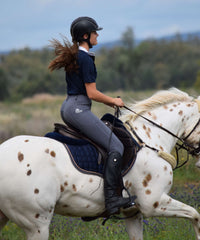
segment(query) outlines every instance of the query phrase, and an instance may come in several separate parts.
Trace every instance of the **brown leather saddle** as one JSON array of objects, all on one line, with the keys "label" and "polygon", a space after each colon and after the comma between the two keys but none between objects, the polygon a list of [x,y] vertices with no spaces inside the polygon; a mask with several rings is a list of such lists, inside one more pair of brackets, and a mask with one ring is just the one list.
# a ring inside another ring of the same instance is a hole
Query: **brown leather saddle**
[{"label": "brown leather saddle", "polygon": [[[128,164],[132,166],[128,166],[131,168],[132,167],[136,157],[136,155],[140,148],[140,146],[131,135],[124,126],[122,121],[110,114],[105,114],[102,118],[101,120],[108,126],[124,145],[123,164],[122,168],[126,168]],[[71,137],[69,138],[76,139],[82,139],[87,141],[91,143],[96,148],[99,153],[99,155],[98,159],[104,162],[105,161],[107,157],[107,153],[105,149],[90,139],[78,130],[69,124],[65,124],[55,123],[54,126],[54,131],[64,136]],[[130,163],[131,160],[131,164]]]}]

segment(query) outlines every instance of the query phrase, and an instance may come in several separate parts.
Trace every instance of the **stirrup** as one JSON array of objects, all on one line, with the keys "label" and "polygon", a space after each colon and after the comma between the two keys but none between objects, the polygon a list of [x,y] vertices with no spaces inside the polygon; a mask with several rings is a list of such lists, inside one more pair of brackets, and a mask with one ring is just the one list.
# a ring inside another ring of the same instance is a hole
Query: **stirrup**
[{"label": "stirrup", "polygon": [[123,196],[118,196],[118,197],[116,196],[114,200],[111,204],[107,205],[106,210],[108,216],[115,215],[121,214],[120,213],[120,209],[126,209],[134,206],[135,204],[134,200],[138,197],[134,196],[130,196],[126,198],[121,197]]},{"label": "stirrup", "polygon": [[136,205],[135,203],[135,199],[138,197],[134,195],[135,196],[130,196],[130,204],[127,205],[122,208],[125,209],[130,208]]},{"label": "stirrup", "polygon": [[125,209],[135,206],[135,199],[138,197],[136,195],[132,196],[131,195],[127,188],[124,186],[123,187],[123,188],[127,193],[130,200],[130,204],[128,204],[128,205],[123,207],[123,209]]}]

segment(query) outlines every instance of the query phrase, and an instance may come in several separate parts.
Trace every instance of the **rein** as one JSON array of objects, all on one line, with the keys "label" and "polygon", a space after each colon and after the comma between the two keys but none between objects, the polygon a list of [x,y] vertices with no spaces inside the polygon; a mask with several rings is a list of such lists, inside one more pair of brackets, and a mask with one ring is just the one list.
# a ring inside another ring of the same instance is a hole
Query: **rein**
[{"label": "rein", "polygon": [[[179,140],[182,144],[176,143],[176,148],[177,160],[179,162],[178,152],[181,148],[182,149],[186,150],[188,154],[195,155],[199,155],[200,153],[200,144],[199,142],[199,146],[196,148],[187,143],[186,141],[189,137],[194,131],[200,123],[200,118],[198,121],[190,132],[185,138],[181,138],[176,135],[167,129],[161,126],[149,119],[145,117],[131,109],[126,106],[124,106],[124,108],[138,116],[144,119],[149,122],[153,125],[161,129],[169,134]],[[129,122],[127,120],[126,123],[130,128],[133,134],[137,137],[140,142],[144,144],[144,143],[139,137],[131,126]],[[157,152],[159,151],[159,150],[149,146],[145,144],[145,146]],[[187,159],[180,167],[184,165],[188,160],[189,159],[187,156]],[[177,166],[176,168],[178,168]]]},{"label": "rein", "polygon": [[124,107],[124,108],[132,112],[138,116],[144,119],[152,124],[157,127],[163,130],[168,133],[182,142],[183,142],[183,140],[171,132],[165,128],[161,126],[149,119],[145,117],[140,114],[137,113],[131,109],[125,106]]}]

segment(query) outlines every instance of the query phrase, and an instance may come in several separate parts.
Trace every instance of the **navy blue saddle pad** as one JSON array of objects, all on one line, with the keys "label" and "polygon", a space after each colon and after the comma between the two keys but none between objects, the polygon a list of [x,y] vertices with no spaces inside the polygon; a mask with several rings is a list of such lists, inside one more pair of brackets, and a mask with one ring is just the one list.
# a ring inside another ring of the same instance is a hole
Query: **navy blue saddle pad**
[{"label": "navy blue saddle pad", "polygon": [[[74,139],[63,135],[57,132],[50,132],[45,135],[45,137],[51,138],[60,142],[64,144],[71,158],[71,160],[74,166],[80,171],[87,174],[92,174],[97,175],[102,177],[103,171],[104,166],[102,161],[100,161],[99,157],[99,153],[95,147],[90,143],[86,140],[82,139]],[[123,168],[122,175],[124,176],[130,170],[134,163],[134,159],[130,159],[130,160],[124,170]]]},{"label": "navy blue saddle pad", "polygon": [[64,144],[71,158],[72,162],[77,169],[82,172],[89,174],[93,174],[102,176],[103,172],[103,164],[101,161],[97,161],[99,160],[99,153],[93,145],[86,140],[82,139],[75,139],[65,136],[64,136],[57,132],[50,132],[45,135],[45,136],[56,140]]}]

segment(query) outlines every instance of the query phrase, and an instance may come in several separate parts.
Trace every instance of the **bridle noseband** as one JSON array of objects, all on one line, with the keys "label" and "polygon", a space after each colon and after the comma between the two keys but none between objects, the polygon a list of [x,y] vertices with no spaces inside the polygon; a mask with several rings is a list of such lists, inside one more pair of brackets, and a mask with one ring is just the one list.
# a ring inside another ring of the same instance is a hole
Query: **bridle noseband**
[{"label": "bridle noseband", "polygon": [[188,135],[184,138],[183,137],[182,143],[183,141],[183,147],[185,144],[187,148],[186,150],[190,153],[188,154],[195,155],[200,155],[200,141],[198,146],[196,149],[195,147],[190,145],[191,144],[186,143],[186,141],[191,135],[193,133],[200,123],[200,119],[199,119],[193,128]]}]

